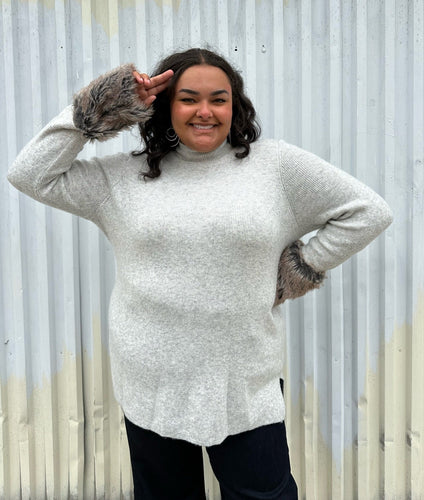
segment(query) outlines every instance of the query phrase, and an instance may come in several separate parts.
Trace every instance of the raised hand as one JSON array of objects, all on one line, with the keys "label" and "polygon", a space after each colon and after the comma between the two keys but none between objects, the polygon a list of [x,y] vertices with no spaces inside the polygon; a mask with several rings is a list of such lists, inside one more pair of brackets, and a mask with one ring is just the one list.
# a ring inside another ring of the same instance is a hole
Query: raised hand
[{"label": "raised hand", "polygon": [[174,74],[173,70],[168,70],[160,74],[151,78],[145,73],[139,73],[136,71],[132,72],[138,84],[138,93],[145,106],[148,107],[153,103],[157,95],[168,87],[170,80]]}]

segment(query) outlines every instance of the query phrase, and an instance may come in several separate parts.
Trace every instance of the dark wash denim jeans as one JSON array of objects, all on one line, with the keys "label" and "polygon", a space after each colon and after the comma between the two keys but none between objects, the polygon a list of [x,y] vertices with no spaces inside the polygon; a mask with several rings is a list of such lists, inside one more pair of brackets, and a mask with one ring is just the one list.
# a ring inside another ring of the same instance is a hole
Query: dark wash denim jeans
[{"label": "dark wash denim jeans", "polygon": [[[296,483],[291,473],[288,447],[284,422],[279,422],[227,437],[222,443],[206,448],[214,473],[220,484],[222,500],[294,500],[298,498]],[[134,482],[134,500],[205,500],[202,447],[181,440],[165,438],[151,431],[142,429],[125,418],[129,445]]]}]

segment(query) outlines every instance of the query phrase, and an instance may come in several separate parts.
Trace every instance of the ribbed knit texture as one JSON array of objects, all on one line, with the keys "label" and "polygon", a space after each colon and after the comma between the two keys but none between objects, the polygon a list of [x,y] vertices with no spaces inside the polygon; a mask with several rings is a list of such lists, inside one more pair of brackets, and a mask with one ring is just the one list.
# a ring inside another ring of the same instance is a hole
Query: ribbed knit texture
[{"label": "ribbed knit texture", "polygon": [[38,200],[91,220],[103,230],[113,246],[116,258],[116,282],[110,302],[110,354],[115,395],[128,418],[136,424],[160,434],[207,446],[221,442],[226,436],[284,419],[285,413],[279,382],[283,369],[282,307],[274,307],[278,262],[284,248],[310,231],[320,230],[302,249],[304,261],[319,272],[333,268],[366,245],[391,222],[391,213],[385,202],[368,187],[314,155],[282,141],[267,140],[254,143],[248,158],[235,159],[233,149],[226,143],[212,153],[196,153],[182,145],[163,160],[161,177],[145,182],[138,176],[141,170],[147,171],[144,157],[123,154],[87,161],[74,160],[87,141],[72,123],[72,108],[68,107],[25,147],[10,170],[9,179],[17,188]]}]

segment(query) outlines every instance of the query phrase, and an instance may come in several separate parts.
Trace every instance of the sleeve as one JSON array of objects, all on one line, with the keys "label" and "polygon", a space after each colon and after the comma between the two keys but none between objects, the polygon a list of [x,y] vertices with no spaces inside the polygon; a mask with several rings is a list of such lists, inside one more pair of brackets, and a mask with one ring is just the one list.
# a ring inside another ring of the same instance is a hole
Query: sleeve
[{"label": "sleeve", "polygon": [[36,200],[51,206],[94,220],[97,208],[110,193],[111,179],[105,167],[111,164],[118,168],[126,155],[116,155],[108,159],[76,160],[77,156],[88,140],[105,140],[116,135],[122,130],[140,122],[145,122],[150,118],[152,111],[146,108],[140,100],[136,91],[136,82],[132,73],[134,66],[128,63],[101,76],[76,94],[73,105],[69,106],[50,122],[25,146],[9,169],[8,180],[18,189]]},{"label": "sleeve", "polygon": [[374,191],[350,175],[313,154],[280,141],[280,168],[282,188],[288,200],[298,228],[299,237],[318,229],[316,234],[305,244],[297,240],[284,250],[280,259],[276,302],[280,303],[287,299],[302,296],[308,291],[320,287],[325,277],[325,271],[334,268],[365,247],[392,223],[392,213],[386,202]]}]

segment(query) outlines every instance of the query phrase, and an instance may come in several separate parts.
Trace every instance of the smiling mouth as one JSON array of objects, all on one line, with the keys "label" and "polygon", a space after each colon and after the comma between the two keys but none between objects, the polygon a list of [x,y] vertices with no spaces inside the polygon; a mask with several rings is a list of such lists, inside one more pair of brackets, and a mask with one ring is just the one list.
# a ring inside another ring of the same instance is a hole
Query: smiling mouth
[{"label": "smiling mouth", "polygon": [[200,130],[209,130],[216,126],[215,124],[205,125],[195,124],[191,124],[195,129]]}]

